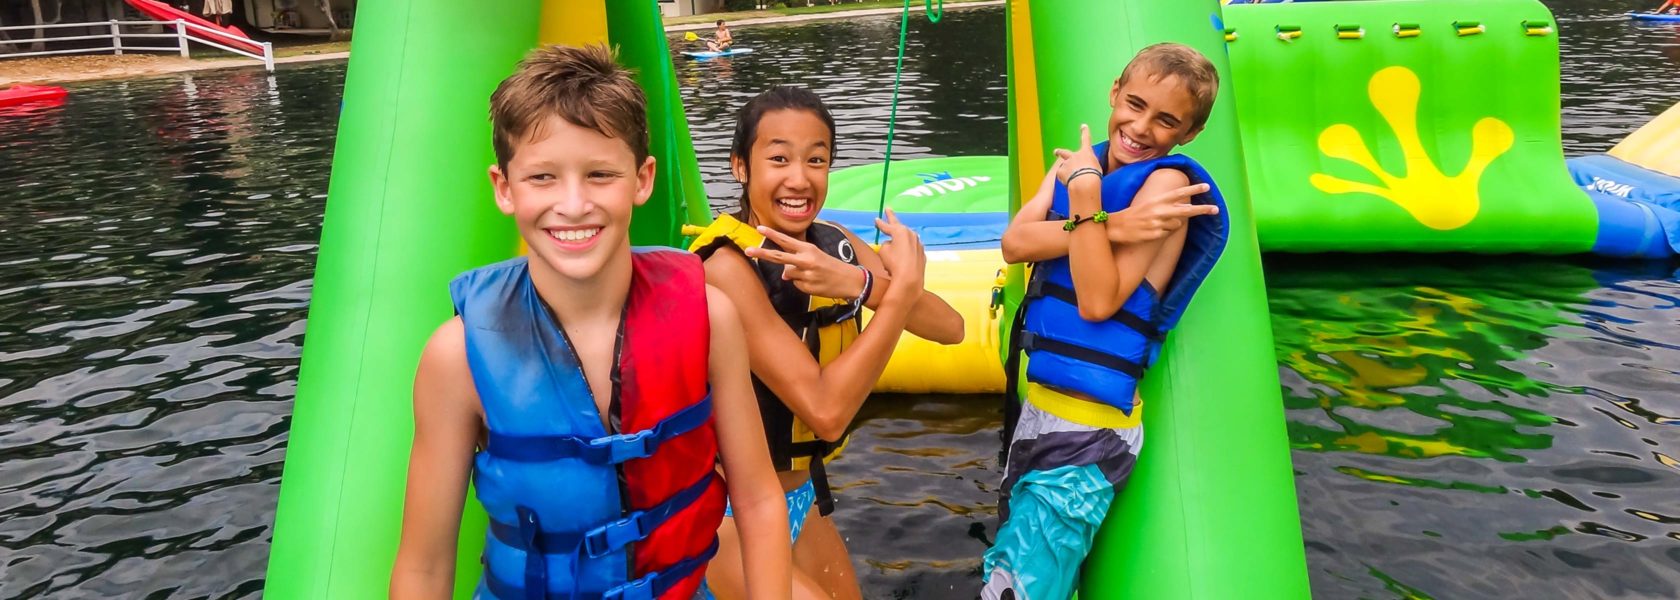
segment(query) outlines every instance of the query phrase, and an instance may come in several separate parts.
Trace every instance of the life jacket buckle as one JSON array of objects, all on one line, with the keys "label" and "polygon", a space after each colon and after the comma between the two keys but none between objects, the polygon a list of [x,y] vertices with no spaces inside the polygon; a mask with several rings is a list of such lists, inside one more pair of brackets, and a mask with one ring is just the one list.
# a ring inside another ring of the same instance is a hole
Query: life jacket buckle
[{"label": "life jacket buckle", "polygon": [[1021,347],[1023,351],[1035,351],[1037,348],[1036,341],[1037,337],[1032,331],[1021,331]]},{"label": "life jacket buckle", "polygon": [[654,450],[655,444],[650,442],[653,430],[644,430],[631,434],[617,434],[591,440],[588,445],[605,453],[608,464],[620,464],[629,460],[650,456]]},{"label": "life jacket buckle", "polygon": [[591,530],[584,535],[582,544],[585,554],[591,558],[601,558],[629,544],[646,538],[649,532],[647,522],[649,515],[643,511],[637,511],[626,517]]},{"label": "life jacket buckle", "polygon": [[654,581],[658,574],[648,575],[609,590],[602,595],[603,600],[655,600]]}]

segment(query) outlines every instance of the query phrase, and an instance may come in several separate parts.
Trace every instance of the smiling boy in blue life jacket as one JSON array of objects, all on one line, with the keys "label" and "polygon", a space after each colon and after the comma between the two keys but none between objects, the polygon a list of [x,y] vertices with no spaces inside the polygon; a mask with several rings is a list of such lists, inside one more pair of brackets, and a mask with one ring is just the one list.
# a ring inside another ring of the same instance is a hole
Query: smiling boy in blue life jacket
[{"label": "smiling boy in blue life jacket", "polygon": [[550,47],[533,51],[490,97],[496,164],[488,169],[498,208],[513,218],[530,254],[463,273],[449,285],[457,315],[436,330],[422,353],[414,388],[415,426],[401,543],[392,576],[392,598],[448,598],[452,587],[461,514],[469,473],[490,521],[477,597],[504,600],[535,598],[689,600],[714,554],[727,491],[741,538],[749,598],[782,600],[791,594],[789,534],[783,496],[768,457],[737,312],[726,296],[705,284],[703,265],[695,255],[672,249],[632,249],[628,237],[631,213],[652,194],[656,162],[649,154],[645,96],[604,47]]},{"label": "smiling boy in blue life jacket", "polygon": [[1204,56],[1181,44],[1158,44],[1141,50],[1112,85],[1106,143],[1091,146],[1089,127],[1082,127],[1079,150],[1056,150],[1058,159],[1033,198],[1025,203],[1003,236],[1002,249],[1007,262],[1034,264],[1016,335],[1022,406],[1010,440],[1000,500],[1001,523],[994,546],[985,554],[983,599],[1066,600],[1077,586],[1080,569],[1113,500],[1126,484],[1143,442],[1142,403],[1137,386],[1160,345],[1223,250],[1228,224],[1211,178],[1193,160],[1170,151],[1194,139],[1204,129],[1218,86],[1218,73]]}]

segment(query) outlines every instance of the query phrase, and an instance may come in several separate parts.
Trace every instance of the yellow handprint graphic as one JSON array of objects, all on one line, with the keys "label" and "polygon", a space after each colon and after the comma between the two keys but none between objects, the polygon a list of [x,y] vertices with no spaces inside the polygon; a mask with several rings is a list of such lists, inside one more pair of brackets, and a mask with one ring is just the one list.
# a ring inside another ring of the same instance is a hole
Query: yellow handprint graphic
[{"label": "yellow handprint graphic", "polygon": [[1324,130],[1318,138],[1319,149],[1327,156],[1353,162],[1377,177],[1381,185],[1350,181],[1317,172],[1309,178],[1313,186],[1328,194],[1366,193],[1394,202],[1425,226],[1438,230],[1452,230],[1468,224],[1479,212],[1479,179],[1489,164],[1512,147],[1515,135],[1509,125],[1494,117],[1483,118],[1472,127],[1470,156],[1463,170],[1457,176],[1447,176],[1423,148],[1417,126],[1417,114],[1421,85],[1415,73],[1404,67],[1387,67],[1373,75],[1368,88],[1373,105],[1396,134],[1405,160],[1404,176],[1392,175],[1379,165],[1357,129],[1347,124],[1336,124]]}]

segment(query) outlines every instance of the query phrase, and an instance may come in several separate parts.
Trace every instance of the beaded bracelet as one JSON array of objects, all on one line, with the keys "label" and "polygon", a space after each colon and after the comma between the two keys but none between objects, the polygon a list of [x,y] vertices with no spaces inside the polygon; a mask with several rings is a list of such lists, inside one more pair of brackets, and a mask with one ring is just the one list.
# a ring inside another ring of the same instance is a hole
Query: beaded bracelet
[{"label": "beaded bracelet", "polygon": [[1066,222],[1063,227],[1064,231],[1071,232],[1079,225],[1086,222],[1103,223],[1107,222],[1109,215],[1106,211],[1099,210],[1090,216],[1081,218],[1076,214]]}]

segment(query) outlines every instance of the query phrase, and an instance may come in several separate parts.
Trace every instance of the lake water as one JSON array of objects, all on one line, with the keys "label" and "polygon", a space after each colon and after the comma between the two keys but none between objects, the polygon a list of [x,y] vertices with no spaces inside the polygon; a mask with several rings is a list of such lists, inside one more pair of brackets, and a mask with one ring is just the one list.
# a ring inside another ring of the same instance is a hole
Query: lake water
[{"label": "lake water", "polygon": [[[72,86],[72,102],[34,115],[0,118],[0,514],[0,598],[246,598],[261,592],[345,66],[321,64],[276,72],[217,72]],[[1320,598],[1680,598],[1680,290],[1674,265],[1573,258],[1321,256],[1268,256],[1268,282],[1314,594]],[[995,397],[882,397],[865,406],[848,454],[832,468],[841,497],[837,518],[853,549],[868,598],[974,598],[979,558],[995,524],[999,414]],[[898,19],[873,17],[736,31],[755,55],[677,66],[708,191],[720,208],[739,196],[724,163],[735,108],[775,82],[807,84],[831,103],[840,125],[839,167],[881,160]],[[1597,0],[1554,4],[1563,37],[1564,145],[1571,154],[1604,150],[1680,97],[1680,27],[1636,26],[1619,17],[1635,3]],[[954,10],[938,25],[913,18],[894,157],[1005,153],[1003,11]]]}]

